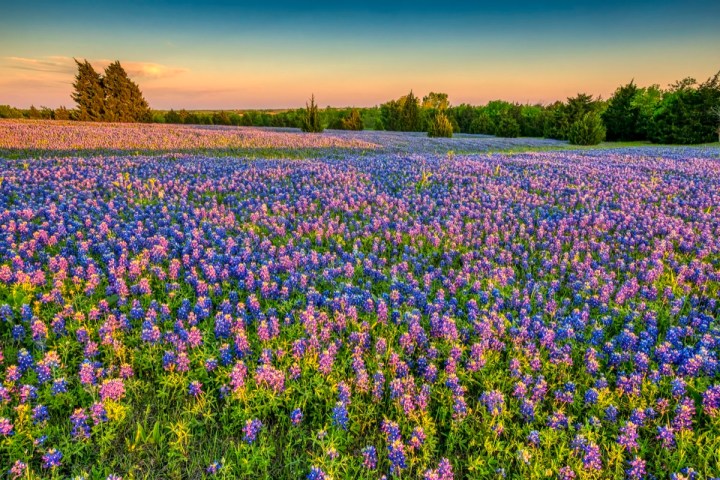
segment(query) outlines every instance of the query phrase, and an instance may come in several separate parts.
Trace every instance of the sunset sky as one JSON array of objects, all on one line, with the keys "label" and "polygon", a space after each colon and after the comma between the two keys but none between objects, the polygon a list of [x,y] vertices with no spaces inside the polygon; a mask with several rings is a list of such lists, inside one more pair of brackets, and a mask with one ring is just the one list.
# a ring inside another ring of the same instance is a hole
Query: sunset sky
[{"label": "sunset sky", "polygon": [[142,89],[152,108],[222,109],[298,107],[313,93],[321,105],[346,106],[371,106],[407,93],[411,88],[419,97],[432,90],[449,93],[451,103],[484,103],[493,99],[546,103],[582,92],[608,97],[617,86],[634,78],[639,85],[667,84],[689,75],[703,81],[720,69],[720,0],[652,1],[517,1],[513,2],[417,1],[396,2],[371,0],[344,5],[339,2],[315,1],[309,7],[302,2],[164,2],[42,1],[0,2],[0,103],[25,108],[31,106],[74,106],[69,96],[76,68],[72,58],[87,59],[99,69],[117,58]]}]

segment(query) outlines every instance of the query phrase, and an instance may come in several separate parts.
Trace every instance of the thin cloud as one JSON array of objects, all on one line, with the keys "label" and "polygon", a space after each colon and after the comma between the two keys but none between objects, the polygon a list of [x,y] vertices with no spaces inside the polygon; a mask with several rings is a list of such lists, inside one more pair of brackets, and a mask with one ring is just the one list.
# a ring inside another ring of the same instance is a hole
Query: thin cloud
[{"label": "thin cloud", "polygon": [[[38,58],[28,58],[22,57],[10,56],[5,58],[10,68],[29,71],[70,74],[75,73],[76,69],[75,61],[72,57],[60,56],[50,56]],[[188,71],[187,69],[183,68],[168,66],[152,62],[130,61],[121,61],[121,63],[130,77],[137,78],[142,78],[157,79],[174,77]],[[96,69],[103,69],[113,62],[107,59],[87,59]]]},{"label": "thin cloud", "polygon": [[11,56],[4,59],[10,64],[10,68],[24,70],[44,72],[71,73],[75,71],[75,66],[72,58],[66,57],[44,57],[39,59],[35,58],[27,58]]}]

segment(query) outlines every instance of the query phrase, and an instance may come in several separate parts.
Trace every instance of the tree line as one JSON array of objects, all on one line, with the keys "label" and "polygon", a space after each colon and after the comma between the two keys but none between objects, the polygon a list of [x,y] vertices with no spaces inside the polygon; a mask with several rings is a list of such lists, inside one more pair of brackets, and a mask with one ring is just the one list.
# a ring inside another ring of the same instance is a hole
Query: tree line
[{"label": "tree line", "polygon": [[480,106],[465,104],[451,106],[446,93],[432,92],[419,99],[411,90],[407,95],[370,108],[318,108],[313,96],[305,108],[277,111],[259,110],[202,112],[182,110],[152,111],[137,85],[129,77],[118,61],[109,65],[101,76],[87,61],[76,61],[78,69],[72,96],[77,108],[70,110],[63,107],[53,110],[44,107],[21,110],[0,104],[0,118],[39,118],[67,120],[126,122],[143,122],[300,128],[311,133],[328,129],[360,130],[367,129],[412,132],[427,132],[429,136],[450,136],[454,133],[486,134],[502,137],[541,137],[565,140],[575,144],[593,145],[604,141],[646,141],[671,144],[694,144],[720,141],[720,72],[701,83],[692,78],[680,80],[664,89],[657,85],[641,87],[632,81],[619,87],[607,101],[584,93],[547,105],[514,103],[496,99]]}]

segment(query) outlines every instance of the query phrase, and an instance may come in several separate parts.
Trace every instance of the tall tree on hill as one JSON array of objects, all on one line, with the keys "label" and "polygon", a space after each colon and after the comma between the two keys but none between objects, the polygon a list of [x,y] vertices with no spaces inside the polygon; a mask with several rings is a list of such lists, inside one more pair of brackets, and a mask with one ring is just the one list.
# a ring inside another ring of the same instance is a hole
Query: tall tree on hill
[{"label": "tall tree on hill", "polygon": [[71,96],[73,100],[77,103],[77,119],[81,121],[100,121],[104,118],[105,105],[105,94],[103,88],[103,83],[101,75],[96,72],[90,63],[86,60],[81,63],[75,58],[78,69],[73,85],[74,91]]},{"label": "tall tree on hill", "polygon": [[116,122],[136,122],[149,121],[151,113],[148,104],[144,98],[137,84],[130,79],[119,61],[115,61],[106,68],[103,83],[105,94],[105,114],[103,118],[105,121]]}]

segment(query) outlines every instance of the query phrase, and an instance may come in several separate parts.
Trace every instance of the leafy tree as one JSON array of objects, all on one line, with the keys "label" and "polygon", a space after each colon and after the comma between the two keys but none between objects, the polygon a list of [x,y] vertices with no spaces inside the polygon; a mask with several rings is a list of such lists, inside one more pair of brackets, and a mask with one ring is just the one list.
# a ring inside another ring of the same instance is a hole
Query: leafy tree
[{"label": "leafy tree", "polygon": [[366,108],[359,109],[364,129],[381,130],[382,128],[381,112],[379,107],[372,107]]},{"label": "leafy tree", "polygon": [[61,106],[55,110],[53,115],[55,120],[70,120],[71,118],[71,111],[66,108],[67,107]]},{"label": "leafy tree", "polygon": [[453,122],[454,121],[457,125],[457,131],[464,133],[471,133],[471,125],[477,113],[477,107],[466,104],[462,104],[455,107],[449,108],[447,113]]},{"label": "leafy tree", "polygon": [[301,127],[302,131],[307,132],[318,133],[323,131],[322,125],[320,121],[320,117],[317,105],[315,104],[314,93],[311,97],[310,104],[306,104],[306,108],[302,120],[302,125]]},{"label": "leafy tree", "polygon": [[718,141],[719,143],[720,141],[720,104],[718,104],[711,109],[711,111],[716,118],[717,127]]},{"label": "leafy tree", "polygon": [[568,98],[567,103],[557,102],[548,107],[543,129],[545,137],[563,140],[568,140],[571,126],[584,118],[586,114],[591,113],[601,114],[604,107],[604,102],[589,95],[584,93],[579,93],[577,96]]},{"label": "leafy tree", "polygon": [[603,141],[606,133],[600,115],[595,112],[589,111],[583,115],[583,117],[573,122],[570,126],[568,132],[568,139],[571,144],[580,145],[596,145]]},{"label": "leafy tree", "polygon": [[651,120],[663,97],[663,93],[658,84],[639,89],[633,100],[633,104],[638,110],[638,131],[639,139],[645,140],[649,139],[649,127]]},{"label": "leafy tree", "polygon": [[564,139],[565,120],[564,105],[561,101],[556,101],[546,107],[543,117],[543,135],[545,138]]},{"label": "leafy tree", "polygon": [[15,108],[8,105],[0,105],[0,118],[22,118],[23,116],[22,112],[18,109]]},{"label": "leafy tree", "polygon": [[429,123],[428,130],[428,137],[444,137],[451,138],[454,130],[450,121],[443,111],[438,111],[434,116]]},{"label": "leafy tree", "polygon": [[358,131],[363,130],[363,121],[360,114],[359,110],[357,108],[353,108],[349,114],[340,120],[341,129],[346,130],[354,130]]},{"label": "leafy tree", "polygon": [[390,131],[399,131],[402,129],[401,122],[401,115],[402,105],[399,100],[390,100],[380,106],[381,119],[382,129]]},{"label": "leafy tree", "polygon": [[183,123],[179,113],[171,109],[170,111],[165,114],[165,121],[166,123],[177,124]]},{"label": "leafy tree", "polygon": [[586,113],[597,112],[601,106],[600,100],[596,100],[590,95],[583,93],[578,93],[577,96],[573,97],[567,99],[567,103],[565,109],[565,113],[571,124],[585,117]]},{"label": "leafy tree", "polygon": [[513,116],[507,115],[499,117],[494,126],[494,135],[499,137],[510,138],[517,138],[520,134],[520,126]]},{"label": "leafy tree", "polygon": [[230,124],[234,126],[240,126],[242,122],[241,117],[237,112],[232,112],[228,114],[230,120]]},{"label": "leafy tree", "polygon": [[717,122],[711,110],[720,103],[720,72],[700,85],[693,79],[687,78],[673,84],[670,90],[665,93],[661,102],[655,111],[649,125],[648,132],[650,140],[655,143],[690,144],[713,142],[717,134]]},{"label": "leafy tree", "polygon": [[520,136],[527,137],[543,137],[544,109],[542,105],[522,105],[520,108],[520,112],[518,118],[520,129]]},{"label": "leafy tree", "polygon": [[103,86],[103,81],[101,75],[97,73],[89,62],[85,59],[82,63],[75,59],[78,70],[73,85],[74,91],[71,96],[77,105],[76,119],[82,121],[100,121],[104,119],[105,105],[105,92]]},{"label": "leafy tree", "polygon": [[41,111],[37,109],[33,104],[27,112],[27,118],[32,119],[43,119]]},{"label": "leafy tree", "polygon": [[602,115],[602,119],[607,131],[606,135],[609,141],[629,141],[641,139],[644,137],[641,127],[641,112],[639,107],[634,98],[641,92],[632,80],[631,82],[618,88],[608,102],[608,107]]},{"label": "leafy tree", "polygon": [[130,79],[119,61],[115,61],[106,68],[102,84],[105,92],[105,109],[103,119],[107,121],[116,122],[138,122],[149,121],[151,114],[149,107],[140,90],[137,84]]},{"label": "leafy tree", "polygon": [[230,116],[227,112],[223,110],[223,111],[213,113],[212,118],[212,123],[215,125],[223,125],[227,126],[232,124]]},{"label": "leafy tree", "polygon": [[402,97],[397,100],[393,100],[381,105],[381,116],[384,130],[397,131],[421,131],[421,118],[418,100],[411,91],[409,94]]},{"label": "leafy tree", "polygon": [[471,124],[469,133],[478,134],[493,135],[495,131],[495,126],[492,118],[486,107],[480,107],[476,110],[476,114]]},{"label": "leafy tree", "polygon": [[485,126],[486,131],[479,132],[502,137],[516,137],[520,135],[520,128],[519,124],[520,112],[520,107],[512,103],[500,100],[496,100],[488,103],[482,112],[487,116],[488,120]]},{"label": "leafy tree", "polygon": [[422,98],[422,108],[427,108],[444,111],[449,107],[448,94],[442,93],[431,92]]}]

